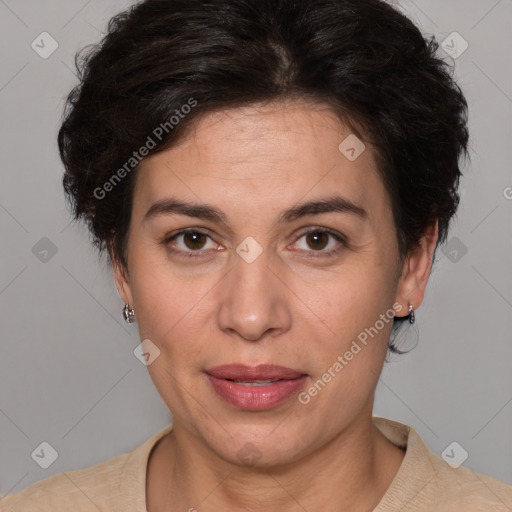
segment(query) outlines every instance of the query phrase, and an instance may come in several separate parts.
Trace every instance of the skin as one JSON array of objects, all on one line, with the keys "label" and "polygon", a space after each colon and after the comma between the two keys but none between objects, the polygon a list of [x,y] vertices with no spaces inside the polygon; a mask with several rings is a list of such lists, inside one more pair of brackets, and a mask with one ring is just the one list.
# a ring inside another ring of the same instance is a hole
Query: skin
[{"label": "skin", "polygon": [[[437,223],[428,228],[419,246],[400,264],[390,201],[377,172],[371,145],[354,161],[349,161],[337,148],[351,132],[328,107],[292,100],[263,106],[257,105],[209,114],[198,121],[178,145],[146,158],[138,168],[127,248],[127,268],[114,264],[116,285],[123,300],[134,307],[141,339],[149,339],[160,349],[160,355],[148,368],[154,384],[173,415],[174,431],[162,439],[151,453],[147,476],[147,508],[149,512],[197,510],[201,512],[233,510],[260,511],[370,511],[379,503],[400,467],[405,452],[388,441],[371,422],[375,390],[385,357],[392,324],[388,322],[306,406],[293,396],[283,404],[266,411],[244,411],[229,404],[214,392],[203,371],[219,364],[241,363],[252,366],[264,363],[278,364],[308,374],[305,390],[325,373],[365,328],[369,328],[397,302],[396,315],[406,317],[409,303],[417,309],[423,300],[438,234]],[[307,201],[329,198],[336,193],[367,210],[366,220],[346,211],[312,214],[281,224],[277,222],[280,212]],[[145,219],[145,214],[155,202],[171,197],[192,203],[213,205],[225,214],[226,223],[178,214],[161,214]],[[236,248],[248,235],[254,238],[264,251],[250,264],[236,253]],[[345,245],[328,236],[311,240],[304,232],[311,228],[329,229],[346,237]],[[166,244],[165,239],[185,228],[199,228],[209,235],[198,239],[180,236]],[[260,456],[255,465],[242,461],[237,453],[250,442]],[[198,257],[186,258],[186,253],[202,251]],[[338,247],[339,253],[325,255]]]}]

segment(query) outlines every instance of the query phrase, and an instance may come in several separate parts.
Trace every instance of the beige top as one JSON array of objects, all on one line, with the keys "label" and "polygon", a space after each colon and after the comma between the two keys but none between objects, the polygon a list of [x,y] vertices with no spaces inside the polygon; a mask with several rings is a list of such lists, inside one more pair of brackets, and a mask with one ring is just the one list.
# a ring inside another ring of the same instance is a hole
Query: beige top
[{"label": "beige top", "polygon": [[[474,472],[463,466],[454,469],[438,456],[428,450],[415,430],[409,426],[379,417],[374,417],[373,422],[386,437],[397,446],[406,447],[406,452],[399,470],[387,491],[373,512],[512,512],[512,487],[495,479]],[[114,457],[100,464],[80,470],[57,474],[34,484],[16,494],[7,496],[0,500],[0,512],[147,512],[145,495],[147,464],[150,452],[160,438],[173,429],[171,424],[132,451]]]}]

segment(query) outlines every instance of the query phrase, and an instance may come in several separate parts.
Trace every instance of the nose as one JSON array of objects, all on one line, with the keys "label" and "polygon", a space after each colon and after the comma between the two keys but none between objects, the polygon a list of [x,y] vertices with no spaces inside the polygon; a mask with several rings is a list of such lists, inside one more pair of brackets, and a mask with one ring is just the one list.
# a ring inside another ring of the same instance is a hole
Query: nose
[{"label": "nose", "polygon": [[221,294],[220,307],[218,311],[218,324],[220,329],[248,341],[256,341],[275,336],[287,331],[291,325],[291,315],[289,307],[290,293],[283,281],[277,277],[277,272],[269,267],[269,259],[264,252],[256,260],[249,263],[236,254],[234,265],[225,277],[225,281],[221,285]]}]

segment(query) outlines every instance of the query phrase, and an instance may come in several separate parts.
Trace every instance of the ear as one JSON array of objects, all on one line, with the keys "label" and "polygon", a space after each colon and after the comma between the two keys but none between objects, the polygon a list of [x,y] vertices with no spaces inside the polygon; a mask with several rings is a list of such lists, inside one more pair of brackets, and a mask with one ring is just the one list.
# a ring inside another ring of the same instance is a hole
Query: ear
[{"label": "ear", "polygon": [[127,267],[120,262],[115,256],[113,252],[109,246],[110,259],[112,264],[112,269],[116,287],[121,298],[124,302],[126,304],[133,306],[133,298],[131,290],[129,275]]},{"label": "ear", "polygon": [[397,289],[396,301],[401,305],[400,313],[396,316],[406,316],[408,313],[409,304],[411,304],[415,310],[422,304],[432,265],[432,261],[434,252],[438,238],[438,220],[428,227],[419,242],[419,246],[414,248],[404,262],[401,275]]}]

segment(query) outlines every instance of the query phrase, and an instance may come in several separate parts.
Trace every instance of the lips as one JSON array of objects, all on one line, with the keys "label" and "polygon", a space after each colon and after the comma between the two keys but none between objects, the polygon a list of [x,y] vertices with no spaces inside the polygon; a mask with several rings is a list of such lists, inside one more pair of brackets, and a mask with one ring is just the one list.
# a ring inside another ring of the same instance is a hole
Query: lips
[{"label": "lips", "polygon": [[303,373],[289,368],[273,365],[262,365],[264,364],[253,367],[242,365],[228,365],[218,366],[208,369],[206,373],[215,377],[225,379],[236,381],[236,380],[250,382],[260,380],[289,380],[301,377]]},{"label": "lips", "polygon": [[250,410],[264,410],[272,408],[284,402],[300,389],[307,378],[306,374],[289,368],[273,365],[261,365],[253,367],[242,365],[224,365],[211,368],[206,371],[209,380],[215,392],[225,401],[238,408]]}]

